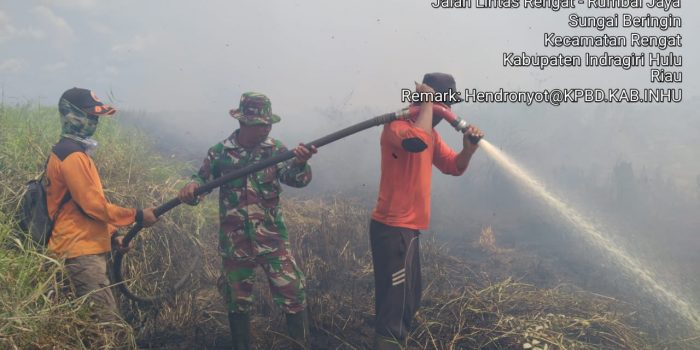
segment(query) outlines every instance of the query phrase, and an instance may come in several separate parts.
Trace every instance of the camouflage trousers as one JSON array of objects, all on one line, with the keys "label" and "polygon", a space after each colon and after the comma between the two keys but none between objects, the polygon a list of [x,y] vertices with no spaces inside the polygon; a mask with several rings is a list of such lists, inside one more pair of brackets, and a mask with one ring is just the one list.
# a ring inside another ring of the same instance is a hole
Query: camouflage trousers
[{"label": "camouflage trousers", "polygon": [[259,255],[247,257],[223,257],[222,282],[221,290],[229,312],[250,313],[253,302],[253,286],[255,278],[255,267],[261,266],[267,277],[272,295],[274,301],[282,308],[284,312],[293,314],[303,311],[306,307],[305,281],[303,273],[298,267],[290,251],[286,249],[271,254]]}]

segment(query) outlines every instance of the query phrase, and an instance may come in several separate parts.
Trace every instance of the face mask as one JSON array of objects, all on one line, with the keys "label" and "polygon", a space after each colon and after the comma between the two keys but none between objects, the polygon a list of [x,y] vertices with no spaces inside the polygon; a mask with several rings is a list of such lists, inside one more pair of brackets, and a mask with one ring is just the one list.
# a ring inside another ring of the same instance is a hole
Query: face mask
[{"label": "face mask", "polygon": [[88,116],[88,121],[84,124],[79,136],[83,137],[84,138],[89,138],[94,135],[95,132],[98,124],[98,118],[94,116]]},{"label": "face mask", "polygon": [[89,115],[66,100],[62,99],[59,104],[59,110],[61,115],[62,131],[62,135],[72,135],[84,139],[90,138],[95,133],[99,119],[95,116]]}]

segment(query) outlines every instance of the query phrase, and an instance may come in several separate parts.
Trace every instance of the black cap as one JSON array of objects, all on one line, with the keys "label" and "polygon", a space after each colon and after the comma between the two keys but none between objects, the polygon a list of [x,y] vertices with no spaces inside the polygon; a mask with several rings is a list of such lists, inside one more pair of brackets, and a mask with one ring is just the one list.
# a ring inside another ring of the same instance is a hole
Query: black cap
[{"label": "black cap", "polygon": [[[424,75],[422,83],[427,85],[433,88],[436,92],[443,93],[448,93],[452,91],[457,91],[456,84],[455,80],[452,75],[444,73],[434,72],[436,73],[428,73]],[[457,101],[451,102],[445,102],[449,105],[464,101],[460,96]]]},{"label": "black cap", "polygon": [[116,109],[101,102],[92,91],[85,89],[75,87],[65,91],[60,98],[65,99],[73,105],[83,110],[87,113],[98,116],[107,115],[111,115],[115,113]]}]

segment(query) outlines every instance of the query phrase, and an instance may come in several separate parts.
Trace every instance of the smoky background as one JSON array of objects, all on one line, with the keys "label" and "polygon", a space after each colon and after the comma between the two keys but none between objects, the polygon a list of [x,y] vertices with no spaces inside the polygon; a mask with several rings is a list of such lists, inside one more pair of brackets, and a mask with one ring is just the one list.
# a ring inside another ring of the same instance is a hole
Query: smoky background
[{"label": "smoky background", "polygon": [[[690,145],[700,144],[698,129],[700,122],[694,115],[700,100],[694,99],[681,104],[653,106],[607,105],[526,106],[513,104],[493,105],[462,104],[454,107],[458,115],[483,129],[488,140],[522,165],[550,190],[590,219],[627,251],[696,303],[700,295],[700,284],[693,270],[699,261],[697,232],[700,222],[696,214],[700,208],[700,173],[697,169],[697,150]],[[499,245],[535,256],[545,263],[523,269],[518,277],[537,284],[552,286],[562,282],[575,283],[602,293],[628,293],[631,286],[605,257],[577,237],[565,220],[530,194],[479,150],[474,156],[466,173],[460,177],[444,175],[435,170],[433,175],[431,228],[424,233],[445,242],[452,254],[468,256],[484,227],[492,227]],[[376,127],[321,148],[311,161],[314,177],[310,185],[303,189],[285,188],[285,195],[308,199],[337,197],[356,200],[370,212],[375,202],[379,178],[379,139],[382,127]],[[191,162],[193,171],[200,165],[208,147],[228,136],[239,124],[225,112],[209,118],[181,116],[183,125],[190,119],[196,126],[164,129],[161,122],[146,123],[161,118],[172,120],[174,115],[151,115],[146,119],[125,113],[119,119],[133,123],[141,122],[163,153]],[[329,105],[299,116],[280,112],[283,121],[273,126],[271,136],[280,139],[290,148],[301,142],[306,142],[381,113],[368,107],[355,109],[330,101]],[[455,151],[461,150],[462,137],[445,122],[435,128]],[[294,120],[313,117],[313,128]],[[201,119],[212,121],[210,126],[202,126]]]},{"label": "smoky background", "polygon": [[[442,71],[455,75],[458,88],[529,90],[570,87],[661,87],[650,83],[647,70],[502,68],[503,51],[549,54],[601,54],[603,50],[542,47],[542,33],[599,35],[598,30],[567,28],[567,13],[544,10],[432,10],[427,1],[285,2],[278,1],[247,3],[212,1],[205,4],[181,1],[125,2],[110,4],[87,0],[66,1],[3,2],[0,8],[0,79],[3,103],[54,105],[63,90],[73,86],[88,87],[123,111],[115,118],[149,133],[162,154],[190,162],[194,171],[210,146],[228,136],[238,125],[227,113],[238,105],[240,93],[251,90],[266,93],[283,121],[273,127],[271,135],[291,147],[374,116],[401,108],[400,88],[409,88],[427,72]],[[699,32],[697,2],[687,2],[673,14],[683,16],[683,28],[666,32],[642,28],[638,31],[649,35],[684,34],[684,47],[668,51],[684,55],[684,83],[660,86],[684,88],[684,102],[675,105],[585,104],[559,106],[504,104],[462,104],[455,107],[456,114],[485,130],[486,138],[531,171],[544,185],[598,223],[626,249],[696,305],[700,302],[700,282],[694,268],[700,263],[699,213],[700,205],[700,142],[698,48],[693,45]],[[498,244],[536,257],[543,262],[524,266],[515,276],[546,287],[566,281],[594,291],[620,296],[635,288],[600,255],[571,234],[572,227],[516,184],[482,152],[477,152],[465,175],[457,178],[434,173],[431,228],[425,233],[443,240],[454,254],[468,256],[483,227],[492,227]],[[368,211],[374,206],[379,178],[379,127],[323,147],[312,161],[314,180],[304,189],[285,188],[285,195],[306,198],[333,196],[357,199]],[[461,137],[442,122],[436,129],[453,148],[461,150]],[[614,54],[658,51],[626,48],[604,50]],[[610,15],[616,10],[579,11],[583,14]],[[627,34],[631,30],[609,29],[607,35]],[[639,15],[661,11],[634,10]]]}]

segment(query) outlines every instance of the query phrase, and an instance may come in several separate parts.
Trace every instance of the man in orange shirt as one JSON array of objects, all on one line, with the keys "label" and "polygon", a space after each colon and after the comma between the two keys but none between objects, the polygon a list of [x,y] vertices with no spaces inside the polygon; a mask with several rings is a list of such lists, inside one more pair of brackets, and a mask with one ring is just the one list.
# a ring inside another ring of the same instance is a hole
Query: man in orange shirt
[{"label": "man in orange shirt", "polygon": [[[469,141],[470,137],[477,140],[484,136],[475,126],[469,126],[463,137],[463,150],[457,153],[444,143],[437,132],[433,128],[441,121],[440,117],[432,115],[433,102],[423,101],[416,120],[398,120],[385,125],[381,137],[381,175],[378,199],[370,224],[370,236],[375,282],[375,311],[376,315],[374,349],[401,349],[410,330],[413,317],[419,306],[421,297],[421,279],[419,255],[419,230],[427,230],[430,217],[430,195],[432,168],[433,163],[442,173],[458,176],[464,173],[478,145]],[[423,83],[416,86],[416,91],[424,93],[443,93],[457,92],[453,76],[442,73],[429,73],[424,76]]]},{"label": "man in orange shirt", "polygon": [[98,321],[107,322],[119,319],[117,305],[109,287],[110,283],[107,274],[107,259],[113,243],[117,249],[129,249],[121,246],[121,238],[114,235],[116,228],[137,223],[147,227],[153,224],[157,221],[152,208],[145,209],[123,208],[107,202],[95,164],[89,154],[97,144],[91,137],[95,131],[100,117],[109,116],[117,111],[113,108],[104,104],[88,89],[73,88],[64,92],[58,103],[62,127],[61,139],[53,148],[47,164],[47,203],[49,218],[57,214],[48,247],[55,256],[65,259],[66,271],[78,297],[89,294],[89,299],[96,310],[94,316]]}]

